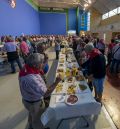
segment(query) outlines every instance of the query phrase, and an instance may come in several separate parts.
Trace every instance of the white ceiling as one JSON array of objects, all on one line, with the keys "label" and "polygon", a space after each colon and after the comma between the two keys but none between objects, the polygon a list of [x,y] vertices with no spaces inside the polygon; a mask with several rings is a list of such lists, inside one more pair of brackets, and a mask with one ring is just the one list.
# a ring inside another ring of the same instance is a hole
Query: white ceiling
[{"label": "white ceiling", "polygon": [[96,1],[93,5],[93,7],[97,10],[102,14],[104,14],[120,6],[120,0],[96,0]]},{"label": "white ceiling", "polygon": [[[41,7],[48,7],[63,8],[71,8],[78,7],[78,6],[82,9],[83,9],[86,2],[87,4],[89,0],[33,0],[35,3]],[[91,7],[93,7],[97,10],[102,14],[106,13],[120,6],[120,0],[91,0],[92,4],[91,5],[87,7],[87,9]]]},{"label": "white ceiling", "polygon": [[[71,8],[78,7],[78,6],[82,8],[83,7],[85,3],[89,3],[86,1],[88,1],[90,0],[32,0],[38,5],[40,5],[40,7],[48,7],[63,8]],[[91,0],[91,1],[95,1],[96,0]]]}]

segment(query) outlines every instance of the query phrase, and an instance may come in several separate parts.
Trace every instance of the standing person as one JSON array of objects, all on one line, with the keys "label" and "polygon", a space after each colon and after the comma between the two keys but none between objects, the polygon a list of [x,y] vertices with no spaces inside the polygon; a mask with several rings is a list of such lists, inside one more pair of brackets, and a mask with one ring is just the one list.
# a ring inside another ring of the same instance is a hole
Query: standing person
[{"label": "standing person", "polygon": [[29,47],[26,42],[26,38],[23,37],[23,40],[19,39],[20,43],[20,48],[22,56],[24,60],[25,63],[26,61],[27,56],[28,58],[29,52]]},{"label": "standing person", "polygon": [[31,43],[26,36],[25,38],[24,36],[23,42],[24,40],[27,44],[29,48],[29,52],[30,54],[33,53],[34,50]]},{"label": "standing person", "polygon": [[16,61],[19,67],[19,69],[22,69],[22,65],[19,58],[18,52],[18,48],[17,43],[16,45],[14,41],[13,43],[13,39],[9,37],[6,37],[6,43],[4,44],[4,48],[3,48],[7,53],[8,62],[11,64],[11,73],[16,73],[15,63]]},{"label": "standing person", "polygon": [[48,74],[47,73],[49,69],[48,58],[48,56],[45,52],[45,46],[39,43],[37,46],[37,53],[43,54],[44,56],[44,61],[43,70],[44,74]]},{"label": "standing person", "polygon": [[112,60],[112,52],[113,48],[116,44],[115,45],[115,40],[113,39],[111,39],[111,42],[108,46],[108,55],[107,53],[108,61],[108,66],[109,66]]},{"label": "standing person", "polygon": [[49,37],[50,45],[51,46],[52,46],[53,38],[52,36]]},{"label": "standing person", "polygon": [[5,38],[7,37],[3,36],[1,38],[1,45],[4,45],[5,43]]},{"label": "standing person", "polygon": [[[113,59],[112,60],[110,70],[111,68],[111,73],[116,73],[114,74],[119,73],[120,59],[120,43],[119,43],[117,44],[113,47],[112,53]],[[115,69],[115,70],[114,71],[114,69]]]},{"label": "standing person", "polygon": [[96,46],[98,50],[99,49],[102,54],[104,55],[105,51],[105,46],[104,39],[101,39],[97,44]]},{"label": "standing person", "polygon": [[28,57],[25,65],[24,68],[20,71],[19,76],[19,81],[20,89],[22,97],[22,100],[25,107],[28,110],[29,114],[28,121],[29,125],[29,129],[44,129],[44,128],[41,121],[40,122],[40,118],[45,109],[44,101],[43,98],[50,96],[50,95],[61,80],[60,77],[56,78],[56,80],[52,85],[52,86],[47,87],[39,72],[42,67],[44,61],[43,57],[44,59],[43,55],[42,55],[38,53],[33,53],[35,54],[32,54]]},{"label": "standing person", "polygon": [[55,46],[56,56],[56,60],[60,59],[59,58],[60,46],[60,42],[58,38],[55,42]]},{"label": "standing person", "polygon": [[95,91],[95,97],[98,102],[102,103],[102,99],[103,89],[105,88],[103,88],[106,72],[106,63],[104,55],[98,50],[99,49],[94,48],[93,44],[88,43],[85,47],[85,50],[86,52],[89,56],[90,63],[89,66],[89,70],[88,68],[89,72],[89,75],[93,77],[93,84]]},{"label": "standing person", "polygon": [[73,41],[72,39],[73,43],[73,45],[72,45],[74,53],[76,51],[77,47],[77,42],[75,37],[73,37]]}]

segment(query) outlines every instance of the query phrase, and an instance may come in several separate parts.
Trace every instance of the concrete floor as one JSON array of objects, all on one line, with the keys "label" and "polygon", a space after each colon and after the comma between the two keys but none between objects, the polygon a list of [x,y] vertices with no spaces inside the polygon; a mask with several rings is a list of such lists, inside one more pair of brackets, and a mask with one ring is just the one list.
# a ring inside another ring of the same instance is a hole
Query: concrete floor
[{"label": "concrete floor", "polygon": [[[18,73],[14,74],[8,74],[9,71],[10,73],[10,69],[5,67],[6,68],[0,68],[0,75],[3,75],[1,76],[0,77],[0,129],[27,129],[27,112],[23,106],[21,101],[21,97],[19,89],[18,78]],[[107,80],[106,82],[104,95],[104,99],[105,105],[108,110],[110,114],[113,114],[112,117],[118,127],[120,127],[119,125],[120,121],[120,115],[118,114],[120,106],[117,101],[118,100],[118,96],[120,95],[118,90],[113,88],[109,83],[109,86]],[[104,107],[101,113],[98,117],[93,118],[95,124],[91,123],[91,127],[88,129],[112,129],[114,128],[114,124],[113,127],[112,127],[109,121],[109,116],[106,111]],[[47,78],[48,82],[48,84],[52,83],[53,79],[52,81],[50,78],[55,75],[50,72],[54,69],[54,65],[53,65],[55,62],[54,57],[55,59],[55,54],[52,52],[54,51],[53,48],[52,49],[48,49],[49,55],[49,65],[52,66],[49,73],[48,74]],[[61,126],[60,129],[78,129],[77,126],[76,127],[74,126],[79,124],[79,119],[75,119],[77,120],[64,121]],[[110,110],[109,106],[110,107],[114,107],[115,110]],[[110,99],[111,97],[117,99]],[[117,119],[116,116],[116,112],[117,114]],[[114,90],[114,94],[113,96],[113,92]],[[6,69],[8,70],[5,70]]]}]

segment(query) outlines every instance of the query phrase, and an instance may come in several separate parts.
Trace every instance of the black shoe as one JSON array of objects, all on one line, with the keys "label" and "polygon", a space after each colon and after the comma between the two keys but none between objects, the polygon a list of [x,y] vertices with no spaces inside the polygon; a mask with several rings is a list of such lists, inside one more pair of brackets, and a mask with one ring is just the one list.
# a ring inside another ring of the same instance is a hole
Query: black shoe
[{"label": "black shoe", "polygon": [[46,129],[51,129],[49,127],[47,128],[43,128]]},{"label": "black shoe", "polygon": [[17,72],[12,71],[11,73],[13,74]]},{"label": "black shoe", "polygon": [[101,107],[103,106],[103,103],[99,101],[98,97],[96,100],[96,101],[100,103]]}]

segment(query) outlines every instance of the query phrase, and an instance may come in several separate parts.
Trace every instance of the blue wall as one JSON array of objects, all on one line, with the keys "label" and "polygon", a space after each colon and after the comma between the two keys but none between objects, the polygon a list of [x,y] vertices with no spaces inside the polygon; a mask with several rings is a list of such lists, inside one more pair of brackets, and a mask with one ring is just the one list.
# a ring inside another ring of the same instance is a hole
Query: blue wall
[{"label": "blue wall", "polygon": [[41,29],[40,27],[41,31],[41,34],[45,34],[49,35],[50,34],[61,35],[65,35],[66,33],[66,13],[51,13],[43,12],[45,13],[40,12],[40,23]]},{"label": "blue wall", "polygon": [[21,35],[21,33],[28,34],[40,34],[40,26],[39,13],[35,10],[29,5],[24,1],[26,0],[17,0],[17,4],[16,8],[12,9],[8,3],[8,1],[6,0],[0,0],[0,35]]},{"label": "blue wall", "polygon": [[76,30],[77,28],[77,20],[76,9],[69,9],[68,12],[68,30]]},{"label": "blue wall", "polygon": [[[0,36],[3,35],[21,35],[22,33],[27,34],[57,34],[55,35],[62,34],[66,34],[66,30],[67,26],[66,23],[67,18],[66,13],[48,13],[38,12],[34,9],[24,0],[17,0],[17,4],[16,8],[12,9],[8,3],[8,1],[6,0],[0,0]],[[79,11],[78,22],[77,21],[77,9],[69,9],[68,12],[68,30],[75,30],[79,32],[81,30],[87,30],[87,13],[83,14],[85,15],[85,26],[83,27],[81,27],[81,15],[84,13],[81,11]]]},{"label": "blue wall", "polygon": [[[83,12],[82,10],[79,11],[78,22],[78,29],[79,33],[82,29],[82,31],[87,31],[87,27],[88,17],[88,13],[87,12]],[[83,21],[84,25],[83,27],[82,25],[82,20],[83,22],[82,17],[84,17],[84,23]]]}]

